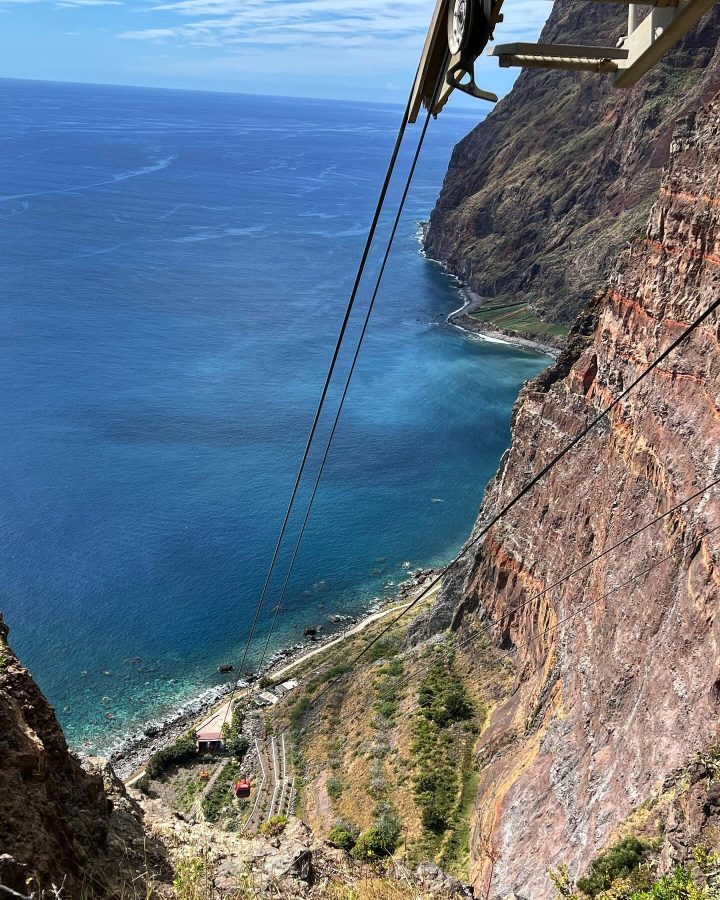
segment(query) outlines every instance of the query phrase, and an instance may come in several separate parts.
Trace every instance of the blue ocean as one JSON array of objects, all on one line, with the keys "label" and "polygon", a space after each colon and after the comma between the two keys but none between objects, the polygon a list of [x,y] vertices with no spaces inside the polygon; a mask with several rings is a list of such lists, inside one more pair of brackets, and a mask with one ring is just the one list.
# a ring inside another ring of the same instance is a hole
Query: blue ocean
[{"label": "blue ocean", "polygon": [[[401,113],[394,106],[0,80],[0,281],[0,424],[0,603],[16,649],[57,709],[73,747],[102,752],[178,703],[220,684],[219,663],[238,663],[337,335]],[[470,339],[444,321],[463,302],[456,282],[420,253],[419,228],[435,202],[453,146],[477,121],[472,112],[447,112],[430,126],[425,150],[271,648],[296,643],[308,624],[326,623],[329,613],[359,614],[416,568],[445,563],[468,535],[485,487],[509,441],[510,410],[522,383],[548,364],[546,356]],[[247,661],[257,664],[287,562],[284,554]],[[392,212],[418,130],[411,129],[387,207]],[[348,336],[352,346],[373,282],[368,276]],[[348,352],[339,360],[339,381],[349,366]]]}]

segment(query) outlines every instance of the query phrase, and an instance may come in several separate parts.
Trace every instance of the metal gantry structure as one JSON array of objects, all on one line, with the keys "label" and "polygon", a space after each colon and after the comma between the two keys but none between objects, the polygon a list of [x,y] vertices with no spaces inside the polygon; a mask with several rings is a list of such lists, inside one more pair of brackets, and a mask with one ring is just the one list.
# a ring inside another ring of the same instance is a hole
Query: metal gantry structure
[{"label": "metal gantry structure", "polygon": [[[627,32],[614,47],[539,43],[512,43],[494,45],[488,55],[497,58],[501,67],[516,67],[579,71],[611,75],[616,88],[630,88],[663,57],[702,17],[717,0],[656,0],[653,4],[643,5],[620,0],[593,0],[597,2],[622,4],[628,7]],[[441,111],[454,89],[480,99],[496,103],[497,95],[478,87],[475,77],[475,62],[494,38],[495,29],[503,20],[503,0],[437,0],[412,92],[410,121],[415,122],[422,106],[436,115]]]}]

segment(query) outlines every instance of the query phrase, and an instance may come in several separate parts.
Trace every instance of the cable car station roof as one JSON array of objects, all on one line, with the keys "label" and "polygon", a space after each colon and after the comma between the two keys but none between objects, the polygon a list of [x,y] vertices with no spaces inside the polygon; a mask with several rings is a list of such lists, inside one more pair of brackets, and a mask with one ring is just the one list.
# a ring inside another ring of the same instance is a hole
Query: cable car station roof
[{"label": "cable car station roof", "polygon": [[[615,47],[518,43],[495,45],[487,54],[497,58],[500,66],[582,71],[613,75],[616,88],[630,88],[648,71],[692,28],[713,5],[716,0],[657,0],[650,8],[622,0],[595,0],[628,5],[628,31]],[[453,90],[458,89],[477,98],[497,102],[496,95],[479,87],[475,82],[474,63],[494,36],[495,27],[504,19],[501,11],[503,0],[437,0],[413,87],[408,120],[415,123],[422,105],[435,116],[441,111]]]}]

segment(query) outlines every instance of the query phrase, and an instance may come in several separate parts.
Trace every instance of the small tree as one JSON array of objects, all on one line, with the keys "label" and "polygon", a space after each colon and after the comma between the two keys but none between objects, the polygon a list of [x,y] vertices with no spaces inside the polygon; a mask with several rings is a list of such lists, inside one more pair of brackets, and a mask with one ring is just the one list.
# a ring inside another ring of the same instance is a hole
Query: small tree
[{"label": "small tree", "polygon": [[633,836],[629,836],[600,855],[591,863],[589,871],[583,878],[578,879],[577,886],[583,893],[592,898],[596,897],[609,888],[616,878],[627,877],[637,869],[648,851],[648,846]]},{"label": "small tree", "polygon": [[335,847],[350,852],[354,847],[356,843],[356,838],[350,831],[343,827],[336,825],[330,829],[328,836],[328,841]]}]

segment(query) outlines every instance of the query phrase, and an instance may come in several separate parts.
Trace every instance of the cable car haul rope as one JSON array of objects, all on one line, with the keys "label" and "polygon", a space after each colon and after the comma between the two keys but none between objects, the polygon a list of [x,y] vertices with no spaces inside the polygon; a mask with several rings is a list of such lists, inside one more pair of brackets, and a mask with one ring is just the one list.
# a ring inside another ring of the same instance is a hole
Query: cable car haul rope
[{"label": "cable car haul rope", "polygon": [[[324,408],[373,243],[409,121],[412,94],[408,99],[397,134],[344,315],[339,333],[281,527],[244,648],[240,665],[223,721],[224,725],[238,687],[257,626],[278,561],[280,553]],[[258,671],[264,662],[290,580],[342,413],[380,287],[426,136],[432,113],[428,110],[406,179],[371,297],[333,422],[283,585],[261,656]],[[439,80],[435,88],[436,97],[442,87]]]},{"label": "cable car haul rope", "polygon": [[[256,670],[261,671],[269,649],[337,429],[423,145],[431,117],[438,114],[455,88],[480,99],[495,101],[497,96],[478,87],[475,81],[475,62],[493,37],[496,26],[503,21],[502,0],[438,0],[415,78],[397,133],[329,365],[277,539],[250,626],[225,716],[229,713],[243,673],[278,562],[338,364],[407,129],[408,124],[416,121],[421,106],[425,105],[426,113],[372,292],[332,424],[310,494]],[[493,48],[502,65],[516,64],[506,60],[534,54],[535,67],[588,69],[577,60],[615,61],[594,70],[620,73],[615,82],[627,86],[649,69],[702,15],[715,0],[667,0],[662,7],[655,7],[641,24],[634,4],[630,4],[627,35],[616,49],[537,45],[510,45]],[[600,412],[514,496],[404,610],[387,625],[350,662],[354,664],[425,597],[470,550],[478,545],[498,522],[600,422],[619,406],[632,390],[720,306],[720,298],[714,302],[620,394]],[[654,29],[655,13],[665,16],[661,38]],[[337,682],[330,681],[315,699],[314,703]],[[640,39],[642,28],[652,33]],[[563,65],[551,63],[559,57]],[[702,490],[716,486],[716,480]]]}]

